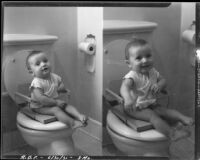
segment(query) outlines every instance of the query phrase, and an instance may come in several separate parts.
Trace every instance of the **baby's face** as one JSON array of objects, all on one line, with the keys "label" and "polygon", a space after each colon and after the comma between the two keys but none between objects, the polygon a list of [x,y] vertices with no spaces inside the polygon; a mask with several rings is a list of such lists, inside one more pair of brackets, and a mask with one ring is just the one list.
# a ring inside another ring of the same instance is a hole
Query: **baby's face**
[{"label": "baby's face", "polygon": [[148,73],[153,66],[153,58],[151,49],[149,45],[144,45],[146,46],[131,47],[129,50],[129,67],[133,70],[135,71],[143,74]]},{"label": "baby's face", "polygon": [[51,66],[46,54],[41,52],[41,53],[31,56],[28,61],[30,65],[31,70],[33,74],[33,76],[40,78],[46,79],[44,78],[49,78],[51,70]]}]

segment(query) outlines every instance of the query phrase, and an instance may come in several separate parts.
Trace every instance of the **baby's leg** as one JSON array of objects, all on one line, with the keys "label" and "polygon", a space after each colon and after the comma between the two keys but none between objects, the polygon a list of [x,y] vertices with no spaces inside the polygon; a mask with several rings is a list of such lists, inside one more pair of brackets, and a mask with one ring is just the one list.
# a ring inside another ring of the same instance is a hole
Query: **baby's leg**
[{"label": "baby's leg", "polygon": [[87,117],[79,112],[75,107],[71,105],[67,105],[65,108],[65,111],[73,116],[78,120],[84,123],[87,119]]},{"label": "baby's leg", "polygon": [[194,122],[192,118],[184,115],[181,113],[173,109],[170,109],[162,107],[156,107],[154,110],[155,112],[161,116],[168,118],[173,120],[182,122],[184,125],[193,125]]},{"label": "baby's leg", "polygon": [[171,128],[167,123],[156,114],[153,110],[146,108],[147,109],[137,110],[134,112],[132,112],[132,116],[137,119],[147,121],[152,123],[155,129],[168,136],[168,137],[170,136]]},{"label": "baby's leg", "polygon": [[54,107],[46,107],[35,109],[35,111],[41,114],[44,114],[53,115],[60,121],[70,126],[71,127],[75,126],[74,125],[74,120],[69,116],[60,108],[56,106]]},{"label": "baby's leg", "polygon": [[172,140],[178,140],[178,139],[186,137],[188,134],[185,132],[180,131],[176,131],[168,125],[168,123],[163,120],[157,113],[152,110],[147,108],[148,109],[136,110],[136,111],[131,113],[130,115],[131,115],[135,118],[141,120],[148,121],[152,123],[155,129],[162,133]]}]

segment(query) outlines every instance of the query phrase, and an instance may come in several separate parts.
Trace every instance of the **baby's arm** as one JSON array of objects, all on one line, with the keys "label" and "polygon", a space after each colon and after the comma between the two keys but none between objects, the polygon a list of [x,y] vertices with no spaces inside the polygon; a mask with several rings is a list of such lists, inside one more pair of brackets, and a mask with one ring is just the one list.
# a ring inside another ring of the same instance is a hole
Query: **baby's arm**
[{"label": "baby's arm", "polygon": [[131,95],[131,89],[133,85],[133,80],[131,79],[124,79],[121,86],[120,91],[120,93],[124,100],[124,104],[125,110],[127,113],[135,111],[133,109],[135,108],[133,108],[135,105],[136,97],[133,96],[135,95]]},{"label": "baby's arm", "polygon": [[151,88],[153,94],[155,95],[163,91],[164,93],[166,86],[167,86],[166,81],[160,74],[157,80],[157,83],[152,85]]},{"label": "baby's arm", "polygon": [[70,91],[66,89],[63,82],[60,82],[59,87],[58,85],[58,90],[59,96],[62,100],[64,95],[64,98],[67,104],[69,103],[70,99]]},{"label": "baby's arm", "polygon": [[157,84],[159,87],[161,91],[165,89],[167,85],[166,80],[160,75],[158,78]]},{"label": "baby's arm", "polygon": [[50,106],[48,107],[55,106],[62,106],[66,104],[67,103],[61,100],[56,100],[45,95],[43,93],[42,89],[38,88],[33,88],[32,94],[34,98],[35,99],[40,103],[45,106]]},{"label": "baby's arm", "polygon": [[66,93],[67,91],[65,87],[63,82],[60,82],[59,86],[58,87],[58,93]]},{"label": "baby's arm", "polygon": [[166,80],[160,75],[158,78],[157,82],[157,86],[155,87],[154,92],[157,93],[164,91],[167,85],[166,82]]}]

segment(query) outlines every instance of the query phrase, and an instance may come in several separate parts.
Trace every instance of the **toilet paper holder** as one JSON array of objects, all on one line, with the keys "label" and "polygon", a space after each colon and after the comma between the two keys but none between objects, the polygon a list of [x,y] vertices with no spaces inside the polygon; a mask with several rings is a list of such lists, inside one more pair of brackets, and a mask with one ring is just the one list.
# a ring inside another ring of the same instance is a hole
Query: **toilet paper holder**
[{"label": "toilet paper holder", "polygon": [[84,53],[84,64],[88,72],[93,73],[95,72],[96,64],[96,40],[94,35],[90,34],[89,33],[79,45],[79,51],[82,53]]},{"label": "toilet paper holder", "polygon": [[95,55],[96,51],[96,40],[94,35],[90,34],[88,34],[85,38],[83,42],[80,43],[79,48],[80,51],[85,53],[89,55]]}]

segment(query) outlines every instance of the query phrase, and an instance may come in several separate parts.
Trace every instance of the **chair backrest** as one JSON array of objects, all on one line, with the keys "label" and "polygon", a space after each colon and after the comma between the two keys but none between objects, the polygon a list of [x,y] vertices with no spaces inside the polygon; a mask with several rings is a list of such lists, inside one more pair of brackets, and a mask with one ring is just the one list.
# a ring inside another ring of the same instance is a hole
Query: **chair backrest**
[{"label": "chair backrest", "polygon": [[118,95],[120,95],[120,89],[122,81],[123,80],[114,80],[110,81],[110,82],[108,86],[109,89]]},{"label": "chair backrest", "polygon": [[15,94],[15,101],[18,105],[19,104],[30,102],[31,98],[30,97],[30,91],[29,89],[30,83],[26,83],[18,85],[17,90],[17,92]]},{"label": "chair backrest", "polygon": [[18,92],[20,92],[22,94],[29,96],[30,96],[30,90],[29,89],[30,83],[26,83],[18,85],[18,90],[17,88]]},{"label": "chair backrest", "polygon": [[123,99],[120,95],[121,80],[114,80],[110,82],[108,88],[106,88],[105,93],[105,99],[113,106],[118,104],[122,104],[124,103]]}]

